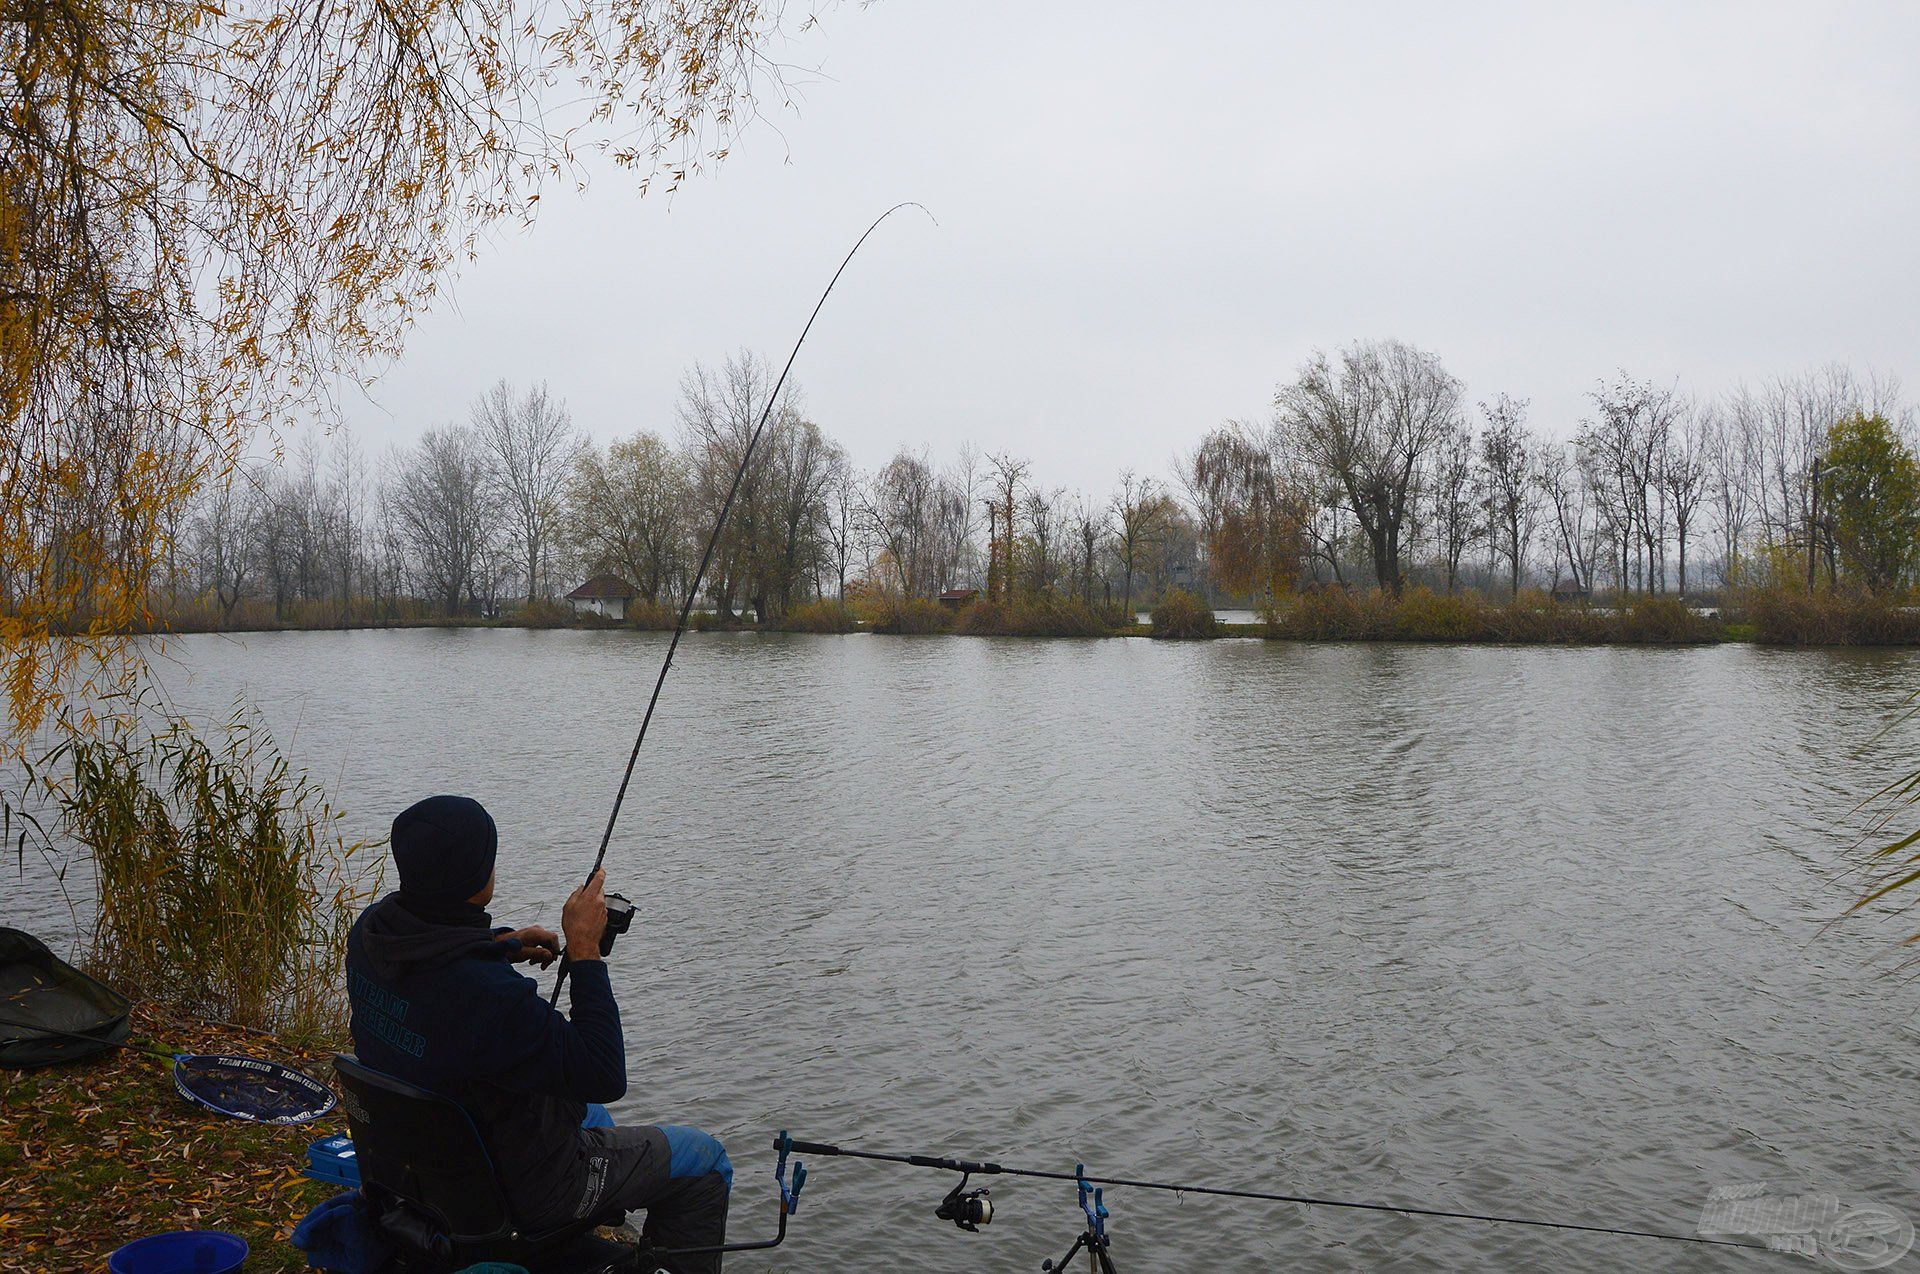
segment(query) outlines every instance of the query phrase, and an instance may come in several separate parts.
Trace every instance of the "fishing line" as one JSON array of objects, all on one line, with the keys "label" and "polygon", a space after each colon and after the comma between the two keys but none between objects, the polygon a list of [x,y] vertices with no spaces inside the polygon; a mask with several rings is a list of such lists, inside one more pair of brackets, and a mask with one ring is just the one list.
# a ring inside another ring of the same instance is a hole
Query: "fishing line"
[{"label": "fishing line", "polygon": [[991,1162],[976,1162],[939,1156],[868,1151],[783,1137],[774,1144],[797,1154],[855,1158],[951,1171],[969,1175],[1006,1175],[1116,1187],[1126,1187],[1179,1193],[1298,1204],[1328,1208],[1396,1213],[1410,1216],[1475,1221],[1698,1244],[1768,1250],[1764,1244],[1666,1232],[1437,1209],[1406,1205],[1352,1201],[1312,1196],[1114,1177],[1103,1177],[1010,1167]]},{"label": "fishing line", "polygon": [[[875,219],[847,253],[814,306],[779,375],[744,450],[699,563],[687,589],[679,615],[630,753],[592,867],[585,878],[589,880],[602,867],[640,752],[679,643],[686,628],[704,576],[709,567],[732,506],[749,467],[754,452],[805,340],[841,275],[870,236],[887,218],[904,208],[916,208],[933,219],[929,210],[915,201],[905,201],[889,208]],[[569,972],[564,953],[551,999],[555,1002]]]}]

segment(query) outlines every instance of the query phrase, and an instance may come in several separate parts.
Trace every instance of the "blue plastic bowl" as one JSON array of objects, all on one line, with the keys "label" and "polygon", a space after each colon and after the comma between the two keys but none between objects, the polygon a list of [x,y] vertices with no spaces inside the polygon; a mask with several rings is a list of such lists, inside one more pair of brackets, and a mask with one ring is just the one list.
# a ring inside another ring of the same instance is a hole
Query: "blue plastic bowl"
[{"label": "blue plastic bowl", "polygon": [[230,1274],[241,1269],[249,1252],[248,1244],[237,1236],[221,1231],[204,1230],[163,1233],[138,1239],[114,1251],[109,1258],[110,1274]]}]

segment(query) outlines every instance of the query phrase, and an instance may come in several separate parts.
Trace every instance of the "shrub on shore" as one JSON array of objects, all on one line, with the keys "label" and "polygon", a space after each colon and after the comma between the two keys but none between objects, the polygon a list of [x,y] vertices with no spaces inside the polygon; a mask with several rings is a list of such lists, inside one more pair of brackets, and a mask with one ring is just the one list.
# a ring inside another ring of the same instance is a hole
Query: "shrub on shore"
[{"label": "shrub on shore", "polygon": [[859,616],[873,633],[897,635],[922,635],[948,632],[954,628],[954,614],[939,602],[920,597],[904,597],[884,592],[873,592],[862,598],[858,608]]},{"label": "shrub on shore", "polygon": [[173,634],[326,630],[377,627],[438,627],[481,623],[473,617],[447,617],[427,603],[415,598],[357,598],[344,610],[339,601],[292,600],[278,610],[269,598],[244,598],[229,611],[210,595],[196,597],[155,603],[150,612],[149,621],[137,631]]},{"label": "shrub on shore", "polygon": [[1308,641],[1408,641],[1462,643],[1490,642],[1534,644],[1676,644],[1720,641],[1723,628],[1717,619],[1696,614],[1673,597],[1640,598],[1615,611],[1556,602],[1536,591],[1525,591],[1508,603],[1493,603],[1473,594],[1444,595],[1416,586],[1397,599],[1380,591],[1356,592],[1332,586],[1303,591],[1270,607],[1266,616],[1268,637]]},{"label": "shrub on shore", "polygon": [[1184,589],[1175,588],[1167,591],[1151,611],[1151,637],[1167,639],[1203,639],[1217,636],[1219,626],[1213,611],[1202,598]]},{"label": "shrub on shore", "polygon": [[1079,599],[1048,594],[1021,595],[1007,600],[978,599],[963,609],[955,620],[955,630],[967,636],[1088,637],[1110,635],[1116,624]]},{"label": "shrub on shore", "polygon": [[1451,642],[1489,641],[1492,628],[1488,621],[1491,608],[1478,597],[1458,594],[1440,595],[1422,585],[1407,590],[1390,608],[1391,630],[1394,636],[1405,640]]},{"label": "shrub on shore", "polygon": [[642,631],[670,631],[676,627],[679,617],[676,609],[663,603],[650,601],[642,598],[634,598],[626,607],[624,621],[628,627]]},{"label": "shrub on shore", "polygon": [[562,603],[547,599],[540,599],[529,603],[524,603],[506,615],[503,620],[507,625],[530,628],[554,628],[572,626],[577,623],[578,618],[571,608]]},{"label": "shrub on shore", "polygon": [[843,602],[832,599],[821,599],[797,606],[788,611],[778,626],[783,631],[808,633],[843,634],[858,631],[860,624],[854,609]]},{"label": "shrub on shore", "polygon": [[1359,594],[1339,586],[1308,588],[1270,606],[1266,614],[1268,637],[1310,641],[1367,641],[1388,639],[1394,635],[1391,625],[1391,599],[1377,590]]},{"label": "shrub on shore", "polygon": [[1861,591],[1809,592],[1788,585],[1749,590],[1738,597],[1733,617],[1752,628],[1755,640],[1762,643],[1795,646],[1842,645],[1897,645],[1920,644],[1920,609],[1882,596]]},{"label": "shrub on shore", "polygon": [[1696,614],[1679,599],[1668,596],[1639,598],[1612,616],[1610,640],[1630,644],[1694,644],[1718,641],[1722,635],[1722,625],[1717,618]]}]

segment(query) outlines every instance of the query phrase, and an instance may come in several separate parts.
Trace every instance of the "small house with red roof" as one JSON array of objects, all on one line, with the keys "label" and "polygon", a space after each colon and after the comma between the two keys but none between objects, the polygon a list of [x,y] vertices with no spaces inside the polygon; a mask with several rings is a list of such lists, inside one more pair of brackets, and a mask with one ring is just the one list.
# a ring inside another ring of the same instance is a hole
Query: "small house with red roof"
[{"label": "small house with red roof", "polygon": [[624,620],[626,607],[636,595],[636,589],[616,575],[603,574],[594,576],[568,594],[565,599],[577,615],[591,614],[615,620]]}]

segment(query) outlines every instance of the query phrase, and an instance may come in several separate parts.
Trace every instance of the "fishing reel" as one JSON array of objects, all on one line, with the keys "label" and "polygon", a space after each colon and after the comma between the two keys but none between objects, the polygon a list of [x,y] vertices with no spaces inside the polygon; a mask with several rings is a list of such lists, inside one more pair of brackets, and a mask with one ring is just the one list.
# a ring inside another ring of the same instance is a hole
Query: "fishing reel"
[{"label": "fishing reel", "polygon": [[631,925],[636,909],[635,905],[624,896],[616,893],[609,893],[604,896],[607,915],[606,924],[600,937],[599,952],[603,959],[609,956],[619,935],[627,932]]},{"label": "fishing reel", "polygon": [[936,1210],[936,1218],[954,1223],[958,1229],[968,1232],[975,1232],[991,1222],[993,1210],[987,1186],[967,1191],[968,1174],[963,1173],[961,1181],[948,1192]]}]

